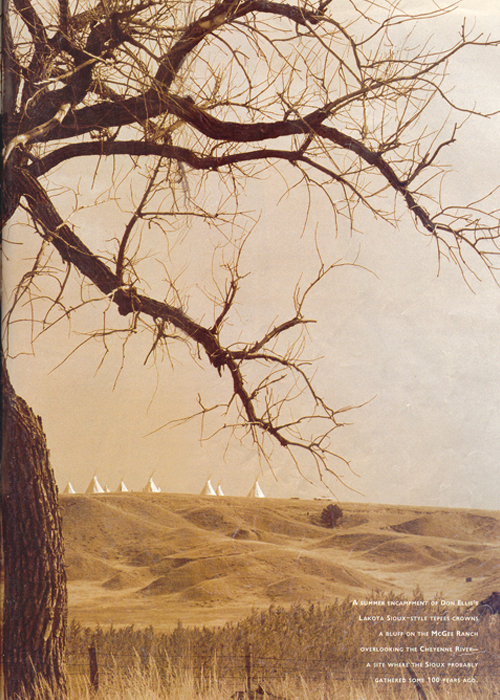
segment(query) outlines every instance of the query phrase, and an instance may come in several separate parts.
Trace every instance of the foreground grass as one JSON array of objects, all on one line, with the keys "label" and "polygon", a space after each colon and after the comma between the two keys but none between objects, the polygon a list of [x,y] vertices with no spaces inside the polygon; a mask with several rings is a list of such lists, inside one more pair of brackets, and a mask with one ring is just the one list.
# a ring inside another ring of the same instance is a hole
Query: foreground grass
[{"label": "foreground grass", "polygon": [[[73,621],[68,630],[68,666],[70,682],[69,700],[232,700],[336,700],[495,700],[500,697],[500,616],[475,617],[466,609],[446,606],[439,598],[424,602],[418,589],[411,603],[392,594],[385,594],[385,602],[372,602],[362,606],[346,599],[327,606],[295,604],[287,608],[271,606],[268,610],[256,611],[240,622],[215,628],[202,627],[186,628],[181,624],[169,633],[158,633],[152,628],[89,629]],[[96,691],[89,683],[89,647],[97,650],[99,686]],[[424,645],[451,643],[471,638],[474,648],[462,647],[427,649]],[[422,680],[420,686],[413,683],[407,668],[402,664],[409,664]],[[429,662],[443,661],[443,668],[424,670]],[[253,694],[244,695],[247,679],[251,679]],[[51,700],[50,694],[44,693],[43,700]],[[400,651],[391,645],[399,644],[403,647]],[[370,600],[376,601],[376,591]]]},{"label": "foreground grass", "polygon": [[[390,693],[418,695],[411,685],[407,670],[397,665],[408,662],[426,683],[451,697],[464,697],[476,687],[486,688],[492,679],[496,680],[500,665],[500,617],[496,615],[476,617],[464,608],[443,606],[438,598],[428,601],[421,600],[419,590],[413,595],[418,604],[409,604],[398,596],[385,594],[386,603],[362,606],[345,599],[328,606],[295,604],[287,608],[272,606],[268,610],[256,611],[242,621],[215,628],[179,626],[168,633],[159,633],[152,628],[90,629],[73,622],[69,628],[68,650],[70,674],[75,675],[88,673],[88,649],[92,645],[96,646],[102,677],[125,678],[130,669],[148,673],[153,667],[163,687],[170,689],[191,675],[198,694],[209,689],[223,690],[227,697],[245,687],[246,678],[251,678],[254,686],[261,682],[266,690],[282,695],[287,694],[278,690],[286,680],[294,694],[304,680],[309,690],[308,700],[314,690],[321,700],[338,697],[341,688],[345,698],[351,699],[350,683],[357,688],[368,688],[373,697],[390,697]],[[374,684],[378,676],[399,676],[404,682]],[[444,666],[437,669],[430,662],[443,662]],[[443,646],[452,648],[442,654]],[[375,591],[371,600],[379,598]]]},{"label": "foreground grass", "polygon": [[[232,684],[209,677],[200,682],[193,673],[187,672],[180,677],[166,678],[154,666],[145,671],[138,666],[126,673],[120,672],[108,673],[100,679],[99,689],[96,691],[90,687],[86,679],[82,676],[72,678],[69,700],[229,700],[235,689]],[[273,685],[266,684],[266,694],[253,696],[265,700],[327,700],[423,700],[423,696],[408,682],[401,686],[386,686],[378,687],[372,682],[359,683],[348,679],[334,683],[328,688],[321,684],[310,684],[303,677],[292,681],[282,681]],[[500,697],[500,683],[489,680],[472,685],[468,684],[451,685],[447,684],[434,685],[425,683],[422,688],[428,700],[495,700]]]}]

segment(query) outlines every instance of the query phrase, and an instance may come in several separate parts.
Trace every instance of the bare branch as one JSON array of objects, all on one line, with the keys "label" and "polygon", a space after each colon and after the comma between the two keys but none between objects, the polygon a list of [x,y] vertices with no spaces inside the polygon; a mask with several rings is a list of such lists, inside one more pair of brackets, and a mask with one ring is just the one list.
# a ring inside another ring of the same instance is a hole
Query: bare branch
[{"label": "bare branch", "polygon": [[[334,449],[334,438],[350,406],[337,409],[316,383],[312,361],[306,359],[314,322],[314,292],[330,272],[346,264],[331,252],[323,257],[316,238],[317,264],[273,293],[252,287],[251,240],[261,230],[260,199],[269,181],[280,183],[277,205],[300,194],[301,213],[296,232],[305,241],[321,215],[334,235],[360,230],[359,209],[394,225],[405,215],[436,244],[438,259],[455,261],[467,279],[484,267],[497,279],[500,275],[500,208],[495,187],[468,203],[451,201],[443,183],[448,167],[445,162],[460,134],[456,111],[464,119],[490,115],[471,100],[460,104],[448,91],[448,67],[466,51],[498,50],[500,43],[460,24],[450,44],[434,47],[422,28],[453,11],[454,5],[412,14],[399,2],[368,3],[365,12],[352,2],[342,16],[330,0],[313,3],[236,0],[202,3],[113,0],[89,0],[79,12],[66,0],[44,5],[37,0],[13,0],[16,17],[7,18],[4,55],[6,93],[3,218],[42,238],[42,249],[29,255],[33,266],[20,279],[5,321],[30,324],[30,344],[36,338],[100,297],[105,315],[84,337],[101,341],[106,357],[115,335],[122,341],[119,376],[128,340],[140,331],[150,334],[144,354],[147,365],[165,355],[172,361],[175,344],[188,344],[193,362],[217,369],[226,396],[209,407],[199,400],[201,422],[218,416],[222,422],[211,433],[227,430],[238,439],[254,440],[259,456],[268,461],[274,445],[282,447],[303,473],[305,457],[317,467],[320,480],[334,471],[331,464],[349,466]],[[264,239],[275,247],[267,264],[274,275],[288,231],[266,230]],[[91,215],[101,205],[113,213],[102,228]],[[91,187],[80,187],[76,164],[89,171],[93,173]],[[260,294],[261,318],[256,319],[254,294]],[[187,261],[178,251],[185,241],[191,257]],[[327,205],[318,215],[318,194]]]}]

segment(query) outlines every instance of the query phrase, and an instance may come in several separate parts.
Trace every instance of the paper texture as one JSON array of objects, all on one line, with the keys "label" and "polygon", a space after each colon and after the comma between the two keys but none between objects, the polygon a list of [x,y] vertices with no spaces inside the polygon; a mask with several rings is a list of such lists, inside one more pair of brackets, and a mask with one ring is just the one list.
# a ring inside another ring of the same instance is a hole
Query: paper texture
[{"label": "paper texture", "polygon": [[[289,157],[285,165],[268,155],[246,167],[211,169],[200,179],[192,160],[173,169],[150,156],[151,198],[144,164],[134,157],[95,154],[73,159],[39,177],[62,219],[111,271],[120,269],[120,252],[126,251],[121,291],[131,313],[117,314],[112,290],[107,296],[59,255],[41,219],[34,222],[25,198],[4,230],[3,283],[4,341],[13,386],[43,420],[63,513],[69,600],[69,671],[73,678],[86,677],[88,647],[95,644],[101,675],[134,666],[168,684],[189,670],[194,690],[285,697],[368,697],[443,698],[494,697],[498,691],[500,531],[498,461],[500,446],[499,383],[500,293],[495,276],[467,244],[458,265],[424,228],[402,187],[390,189],[377,166],[356,166],[345,156],[346,173],[309,171]],[[447,177],[427,187],[437,201],[417,193],[422,207],[447,215],[451,201],[472,206],[488,191],[492,223],[498,215],[499,109],[498,48],[464,49],[443,73],[442,88],[419,132],[430,155],[441,140],[451,142],[438,153]],[[223,157],[226,143],[211,150],[195,128],[224,110],[223,88],[262,90],[261,112],[243,109],[235,92],[230,118],[268,121],[275,108],[283,123],[296,118],[297,107],[286,104],[293,92],[303,112],[318,108],[324,97],[284,85],[270,62],[272,92],[283,100],[278,109],[270,105],[257,61],[261,37],[253,28],[252,41],[243,40],[229,73],[217,51],[226,56],[227,44],[212,42],[191,77],[189,58],[181,67],[187,77],[167,120],[140,118],[144,139]],[[308,323],[263,345],[270,355],[240,371],[257,396],[265,384],[268,414],[295,424],[288,437],[303,430],[298,414],[316,418],[326,403],[338,411],[325,465],[321,448],[288,450],[252,420],[236,392],[236,371],[219,364],[180,327],[136,311],[130,290],[176,308],[208,329],[231,300],[220,336],[224,348],[245,349],[297,316]],[[442,17],[430,5],[410,33],[394,17],[421,10],[404,2],[392,14],[395,40],[418,44],[432,27],[427,52],[459,42],[463,25],[473,38],[500,35],[500,12],[495,1],[475,0]],[[69,104],[42,129],[8,141],[7,165],[26,147],[32,174],[54,146],[44,132],[68,124],[78,107]],[[104,98],[116,105],[120,92],[112,34],[85,108]],[[321,63],[325,93],[334,91],[329,61],[339,60],[332,47],[323,62],[304,53],[296,65],[301,81],[315,80]],[[284,41],[283,18],[267,28],[275,38],[262,51],[289,64],[288,44],[303,31],[295,14],[295,32]],[[142,60],[162,64],[136,26],[136,44],[127,44],[125,60],[138,76]],[[377,132],[382,121],[407,118],[382,100],[365,119],[357,102],[352,117]],[[73,142],[87,144],[131,138],[133,129],[76,134]],[[341,4],[342,21],[371,12],[380,25],[385,9],[372,3]],[[300,350],[302,364],[285,386],[286,361],[268,371],[271,353],[287,359]],[[177,111],[188,115],[191,102],[203,108],[177,143]],[[353,202],[371,176],[380,179],[363,204],[342,205],[347,191]],[[349,84],[356,69],[348,58],[338,74]],[[314,384],[316,402],[311,410],[303,370]],[[439,137],[429,136],[448,111],[453,113]],[[264,145],[277,151],[289,147],[282,136]],[[163,51],[172,37],[166,29],[155,47]],[[227,12],[239,12],[245,3],[221,3]],[[339,517],[329,521],[326,508],[338,503]],[[184,8],[185,20],[195,22],[196,10]],[[59,64],[61,86],[71,84]],[[357,142],[375,147],[361,131]],[[235,37],[245,20],[235,20]],[[471,115],[476,107],[489,117]],[[237,197],[231,190],[237,172]]]}]

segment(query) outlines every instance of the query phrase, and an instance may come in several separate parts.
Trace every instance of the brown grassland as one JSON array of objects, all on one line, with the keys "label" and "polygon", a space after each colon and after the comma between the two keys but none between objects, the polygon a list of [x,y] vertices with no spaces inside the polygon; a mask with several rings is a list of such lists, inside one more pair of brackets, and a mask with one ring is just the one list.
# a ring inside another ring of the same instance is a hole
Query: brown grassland
[{"label": "brown grassland", "polygon": [[480,600],[498,588],[500,568],[500,512],[379,505],[341,504],[344,516],[338,528],[330,530],[319,525],[320,514],[328,502],[162,494],[129,493],[88,496],[61,496],[69,590],[69,615],[85,625],[150,626],[160,630],[172,629],[180,619],[184,625],[203,624],[216,625],[241,619],[255,609],[266,609],[270,604],[313,603],[331,604],[338,598],[364,598],[375,590],[409,595],[418,584],[425,597],[442,596],[447,600]]},{"label": "brown grassland", "polygon": [[[498,698],[497,668],[500,655],[500,618],[496,615],[474,618],[474,604],[498,588],[500,516],[497,512],[380,505],[342,504],[343,518],[335,529],[326,529],[319,524],[325,501],[254,499],[167,494],[130,493],[61,497],[66,546],[70,617],[69,654],[71,678],[77,696],[85,695],[86,654],[90,644],[98,646],[102,697],[198,697],[219,700],[245,688],[249,678],[253,686],[293,700],[405,698],[420,700],[405,666],[388,667],[388,663],[410,663],[421,679],[427,698]],[[420,644],[452,645],[453,653],[422,653]],[[428,661],[445,661],[444,668],[425,667]],[[375,682],[378,677],[403,679],[397,683]],[[381,647],[388,650],[378,654],[364,649]],[[457,642],[469,651],[455,652]],[[378,602],[371,605],[355,605],[369,600]],[[402,644],[404,653],[391,650]],[[384,660],[384,670],[373,665]],[[465,636],[465,642],[456,638],[458,632]],[[410,643],[416,650],[405,652]]]}]

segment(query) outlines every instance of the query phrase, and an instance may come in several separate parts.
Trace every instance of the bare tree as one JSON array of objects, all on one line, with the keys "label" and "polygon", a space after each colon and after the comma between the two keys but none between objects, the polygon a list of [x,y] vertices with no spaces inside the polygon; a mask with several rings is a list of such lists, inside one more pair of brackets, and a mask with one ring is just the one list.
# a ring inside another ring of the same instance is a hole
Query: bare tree
[{"label": "bare tree", "polygon": [[[247,181],[275,168],[285,179],[287,192],[299,187],[321,191],[330,203],[334,226],[355,226],[355,209],[361,204],[380,217],[400,216],[399,201],[404,204],[421,232],[435,240],[438,253],[452,258],[466,270],[472,265],[471,252],[495,274],[499,217],[486,205],[443,205],[433,199],[439,191],[434,180],[444,172],[439,159],[456,138],[457,126],[451,121],[429,125],[426,112],[440,99],[460,118],[472,112],[453,104],[442,86],[448,62],[464,48],[497,46],[497,42],[458,26],[456,40],[448,48],[413,46],[413,37],[404,43],[405,27],[416,19],[389,3],[382,19],[378,3],[366,3],[366,12],[349,2],[343,5],[278,3],[260,1],[209,3],[117,1],[79,4],[77,9],[64,0],[53,10],[29,0],[14,0],[6,21],[5,219],[21,214],[43,241],[33,268],[20,284],[16,299],[53,296],[41,319],[42,330],[51,325],[57,308],[67,315],[75,304],[66,290],[73,269],[101,295],[104,304],[114,308],[98,331],[104,342],[113,331],[132,333],[145,326],[151,333],[151,355],[183,338],[218,371],[231,376],[232,391],[221,403],[232,410],[228,425],[243,424],[260,447],[268,436],[295,455],[306,452],[315,460],[321,473],[331,467],[331,433],[341,422],[339,413],[316,390],[301,355],[303,332],[311,321],[304,310],[309,292],[336,266],[319,259],[317,275],[296,286],[291,315],[275,310],[276,321],[260,337],[242,338],[234,307],[244,278],[239,269],[242,245],[255,213],[238,209],[239,197]],[[176,236],[194,217],[217,229],[235,252],[217,257],[221,268],[204,307],[190,314],[167,253]],[[130,164],[135,181],[145,181],[127,223],[111,231],[93,219],[73,226],[80,208],[76,188],[71,199],[58,184],[61,172],[75,179],[74,160],[106,180],[109,199],[124,199],[122,162]],[[148,260],[148,241],[160,231],[165,240],[161,281]],[[435,22],[446,8],[417,17]],[[58,283],[48,294],[40,280],[42,276]],[[292,397],[301,395],[300,412],[294,412]],[[104,160],[112,162],[114,169],[100,175]],[[63,264],[54,260],[55,247]]]},{"label": "bare tree", "polygon": [[[272,443],[286,449],[299,466],[303,458],[313,459],[320,476],[336,470],[332,437],[348,407],[334,408],[314,384],[312,371],[304,353],[310,319],[305,311],[310,293],[342,263],[326,259],[318,244],[317,270],[294,283],[290,307],[274,309],[269,327],[254,334],[242,322],[238,305],[248,272],[243,263],[246,242],[258,224],[259,202],[250,208],[245,186],[272,173],[283,179],[283,196],[305,190],[311,203],[305,218],[313,216],[317,192],[329,203],[333,234],[358,227],[358,209],[390,223],[405,214],[436,246],[437,254],[456,262],[466,274],[477,271],[476,261],[496,276],[499,230],[498,212],[489,200],[456,203],[440,200],[440,181],[446,170],[443,160],[466,118],[486,116],[476,109],[454,103],[446,86],[447,65],[464,50],[498,47],[498,40],[478,34],[463,23],[448,47],[431,36],[419,43],[412,34],[415,22],[434,24],[451,8],[435,9],[412,17],[404,2],[274,2],[266,0],[190,1],[121,0],[44,3],[33,0],[14,0],[6,5],[4,32],[4,181],[3,220],[21,223],[25,241],[38,237],[41,243],[30,270],[20,280],[5,322],[28,320],[36,336],[88,307],[95,324],[88,337],[101,339],[105,353],[112,335],[126,339],[142,330],[150,335],[148,360],[187,342],[195,362],[208,362],[226,382],[217,406],[199,401],[199,416],[222,410],[221,428],[244,432],[265,455]],[[173,248],[190,227],[201,243],[215,231],[212,274],[190,307]],[[82,193],[78,185],[81,169],[93,172],[92,188]],[[109,217],[111,205],[123,215]],[[99,220],[99,212],[107,213],[105,226]]]}]

